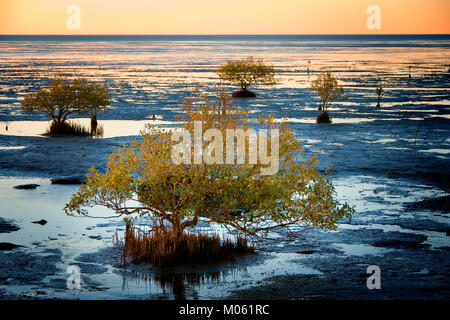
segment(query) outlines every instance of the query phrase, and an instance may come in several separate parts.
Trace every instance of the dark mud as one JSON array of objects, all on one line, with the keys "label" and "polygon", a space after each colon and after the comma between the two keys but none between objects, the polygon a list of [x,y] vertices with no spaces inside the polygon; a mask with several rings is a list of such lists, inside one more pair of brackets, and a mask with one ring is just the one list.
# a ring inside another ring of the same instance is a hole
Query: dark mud
[{"label": "dark mud", "polygon": [[21,247],[20,245],[12,244],[14,243],[4,242],[0,242],[0,251],[7,251],[12,250],[16,248]]},{"label": "dark mud", "polygon": [[[422,244],[426,237],[417,235],[394,232],[384,232],[380,230],[362,230],[342,231],[325,238],[320,232],[314,232],[305,239],[300,248],[313,248],[312,253],[307,255],[299,254],[299,263],[321,271],[323,275],[282,275],[268,278],[257,284],[247,289],[233,291],[228,298],[236,299],[364,299],[447,299],[450,295],[450,283],[449,279],[450,261],[448,249],[442,250],[430,250],[430,245]],[[369,265],[376,265],[380,267],[381,273],[381,290],[368,290],[366,283],[367,279],[371,274],[366,272]],[[362,244],[385,249],[376,254],[364,254],[364,250],[356,254],[348,254],[345,244],[358,246]],[[339,247],[332,244],[344,243],[343,251]],[[286,246],[285,250],[296,250],[290,248]]]},{"label": "dark mud", "polygon": [[0,217],[0,233],[8,233],[16,231],[20,229],[19,227],[8,221]]},{"label": "dark mud", "polygon": [[37,184],[23,184],[25,185],[20,185],[14,186],[15,189],[19,189],[20,190],[24,189],[27,190],[35,189],[40,186]]},{"label": "dark mud", "polygon": [[[411,210],[418,210],[422,209],[436,211],[441,211],[446,213],[450,213],[450,196],[442,196],[444,197],[440,197],[429,199],[427,199],[412,203],[406,205],[407,208]],[[450,179],[450,177],[445,177],[445,179]]]},{"label": "dark mud", "polygon": [[256,97],[256,93],[252,91],[246,90],[236,90],[238,91],[234,91],[231,95],[231,97],[236,98],[254,98]]},{"label": "dark mud", "polygon": [[42,226],[48,223],[47,222],[45,219],[40,219],[42,220],[34,221],[31,223],[42,225]]},{"label": "dark mud", "polygon": [[[39,298],[36,296],[44,296],[44,292],[47,288],[56,289],[53,285],[50,285],[43,280],[47,277],[53,276],[60,271],[56,264],[62,261],[62,252],[57,249],[45,249],[38,252],[30,252],[26,250],[15,250],[11,252],[0,251],[1,270],[0,277],[0,286],[30,286],[35,288],[25,292],[17,293],[0,291],[0,299],[15,299],[19,297],[23,299],[32,298]],[[59,286],[60,290],[65,288],[65,283],[64,286]],[[40,291],[40,294],[36,294],[36,290]]]}]

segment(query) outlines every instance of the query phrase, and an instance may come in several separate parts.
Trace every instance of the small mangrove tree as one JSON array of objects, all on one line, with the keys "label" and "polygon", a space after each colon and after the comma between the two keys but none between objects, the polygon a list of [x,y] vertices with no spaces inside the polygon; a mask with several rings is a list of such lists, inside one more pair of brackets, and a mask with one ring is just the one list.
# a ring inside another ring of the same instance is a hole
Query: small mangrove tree
[{"label": "small mangrove tree", "polygon": [[[49,132],[52,134],[86,134],[80,125],[76,125],[72,126],[66,122],[72,114],[92,114],[96,115],[99,110],[105,110],[110,103],[110,98],[106,86],[101,84],[89,83],[86,78],[76,78],[71,82],[61,75],[50,81],[49,88],[42,88],[35,92],[26,95],[21,106],[26,112],[33,113],[43,113],[50,117],[52,121]],[[95,129],[91,127],[91,133],[97,129],[96,120],[95,121]]]},{"label": "small mangrove tree", "polygon": [[232,97],[248,98],[249,97],[256,97],[255,93],[247,89],[256,84],[275,85],[274,69],[273,66],[265,64],[262,59],[256,59],[251,56],[246,58],[234,61],[228,61],[217,70],[217,73],[220,79],[231,83],[240,86],[240,90],[233,92]]},{"label": "small mangrove tree", "polygon": [[321,113],[317,116],[316,121],[318,123],[331,123],[331,120],[327,112],[328,108],[331,104],[333,102],[337,100],[346,100],[347,96],[344,95],[344,91],[343,86],[339,85],[338,81],[330,72],[326,72],[321,74],[312,82],[310,90],[317,93],[322,101],[318,108]]}]

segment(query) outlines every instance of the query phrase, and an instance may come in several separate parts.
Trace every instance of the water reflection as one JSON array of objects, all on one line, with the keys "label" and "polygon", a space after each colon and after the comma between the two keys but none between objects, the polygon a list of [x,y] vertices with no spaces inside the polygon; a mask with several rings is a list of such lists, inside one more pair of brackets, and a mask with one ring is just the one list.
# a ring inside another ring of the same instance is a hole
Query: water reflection
[{"label": "water reflection", "polygon": [[141,264],[124,266],[120,273],[122,278],[122,292],[125,294],[133,292],[136,287],[142,288],[145,285],[147,294],[157,295],[161,298],[175,299],[179,300],[190,299],[214,298],[220,296],[230,288],[235,280],[244,277],[248,277],[248,272],[247,267],[230,265],[230,262],[224,261],[224,262],[206,266],[179,267],[169,268],[153,268],[149,266]]},{"label": "water reflection", "polygon": [[136,292],[137,288],[142,289],[145,284],[147,294],[158,298],[171,299],[215,299],[226,296],[233,290],[247,288],[270,276],[291,274],[322,275],[320,271],[307,267],[302,264],[303,257],[296,253],[261,253],[254,254],[231,261],[226,261],[212,265],[185,267],[177,267],[169,269],[152,268],[144,265],[128,265],[121,271],[122,281],[122,294],[128,295]]},{"label": "water reflection", "polygon": [[[173,298],[177,300],[184,300],[187,298],[186,292],[187,290],[191,291],[187,297],[196,299],[195,298],[195,290],[192,289],[201,285],[219,283],[222,275],[222,272],[194,273],[175,273],[168,271],[161,271],[151,274],[149,272],[133,272],[138,278],[139,283],[145,282],[150,288],[157,286],[163,295],[173,295]],[[128,285],[129,280],[127,276],[123,276],[123,291]]]},{"label": "water reflection", "polygon": [[[176,124],[171,121],[166,121],[156,118],[149,120],[99,120],[99,125],[102,125],[104,132],[102,136],[104,138],[109,138],[127,136],[135,136],[139,135],[140,131],[145,129],[146,125],[149,124],[163,128],[169,126]],[[0,135],[17,136],[40,136],[45,137],[44,134],[48,128],[51,122],[49,121],[10,121],[8,124],[8,130],[6,130],[6,122],[0,122]],[[90,118],[75,118],[70,120],[89,128],[90,124]]]}]

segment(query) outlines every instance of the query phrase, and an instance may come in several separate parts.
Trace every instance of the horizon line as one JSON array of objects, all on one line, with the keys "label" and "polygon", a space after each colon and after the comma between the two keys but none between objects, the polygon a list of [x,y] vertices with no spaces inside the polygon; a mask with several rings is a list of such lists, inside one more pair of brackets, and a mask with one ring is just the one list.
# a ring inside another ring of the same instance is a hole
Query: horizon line
[{"label": "horizon line", "polygon": [[375,34],[371,33],[339,33],[331,34],[325,33],[321,33],[301,34],[288,33],[284,34],[0,34],[0,36],[353,36],[357,35],[366,36],[375,36],[398,35],[450,35],[450,33],[379,33]]}]

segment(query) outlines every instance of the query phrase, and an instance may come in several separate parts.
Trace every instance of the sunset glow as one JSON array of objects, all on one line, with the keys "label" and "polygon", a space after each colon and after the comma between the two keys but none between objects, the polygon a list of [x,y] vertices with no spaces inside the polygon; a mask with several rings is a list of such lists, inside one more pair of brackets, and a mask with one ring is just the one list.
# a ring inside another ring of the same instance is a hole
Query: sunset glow
[{"label": "sunset glow", "polygon": [[[0,34],[6,35],[35,34],[209,34],[446,34],[450,33],[450,0],[342,0],[338,1],[330,0],[251,0],[247,1],[235,0],[220,1],[202,0],[153,0],[149,1],[137,0],[120,1],[116,0],[101,0],[97,1],[79,0],[1,0],[0,5]],[[381,14],[381,29],[369,30],[366,24],[368,16],[366,9],[371,5],[379,6]],[[81,29],[70,29],[66,26],[69,15],[66,9],[71,5],[79,6],[81,14]]]}]

